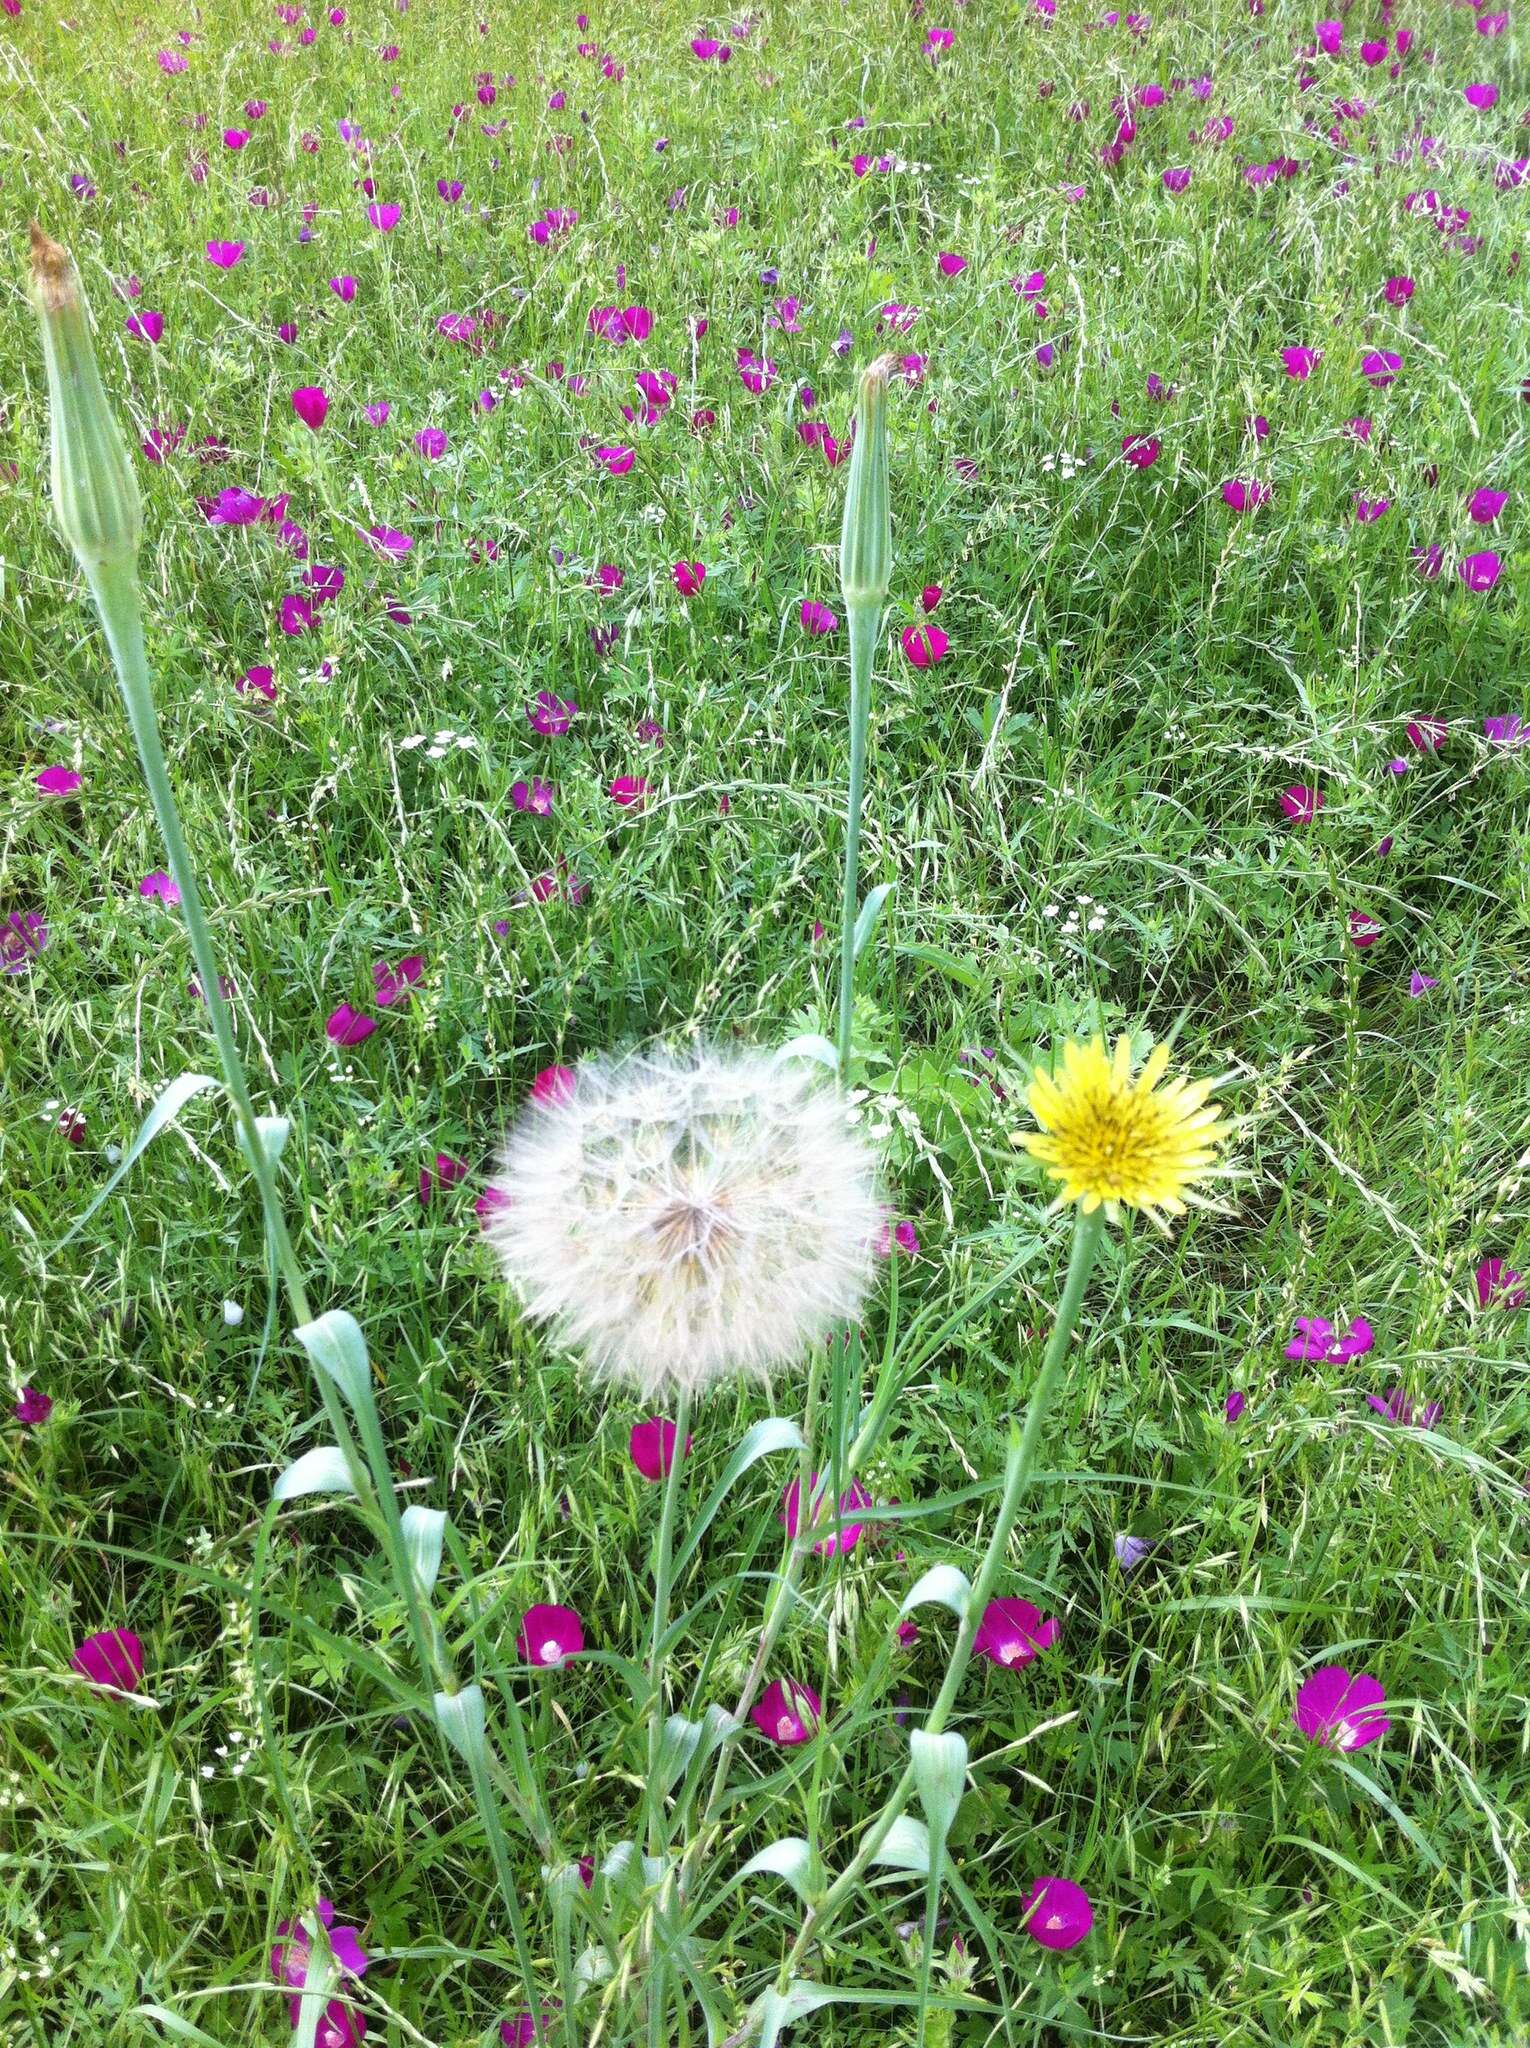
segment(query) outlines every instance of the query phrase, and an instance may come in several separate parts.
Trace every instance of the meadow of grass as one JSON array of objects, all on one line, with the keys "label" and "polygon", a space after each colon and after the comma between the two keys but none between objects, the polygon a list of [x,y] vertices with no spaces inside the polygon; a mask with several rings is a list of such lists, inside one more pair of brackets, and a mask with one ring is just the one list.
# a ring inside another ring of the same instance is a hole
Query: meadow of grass
[{"label": "meadow of grass", "polygon": [[[143,576],[161,724],[257,1097],[294,1119],[282,1175],[312,1290],[365,1325],[406,1497],[448,1509],[474,1582],[486,1687],[515,1687],[561,1841],[596,1859],[634,1828],[633,1702],[611,1665],[505,1676],[525,1606],[574,1607],[593,1650],[642,1656],[658,1496],[627,1456],[636,1401],[600,1391],[516,1314],[474,1215],[503,1130],[545,1068],[632,1041],[832,1036],[847,728],[845,634],[804,630],[805,599],[840,614],[837,547],[844,441],[856,369],[889,344],[910,361],[890,403],[895,580],[876,675],[861,882],[893,889],[859,976],[852,1074],[905,1230],[865,1318],[867,1356],[917,1359],[867,1486],[884,1508],[849,1555],[811,1561],[780,1664],[823,1696],[824,1734],[794,1749],[746,1736],[714,1865],[718,1882],[772,1837],[805,1835],[835,1870],[887,1793],[956,1624],[936,1608],[894,1649],[898,1602],[929,1565],[974,1569],[1067,1260],[1068,1225],[1019,1151],[1028,1065],[1071,1034],[1173,1032],[1184,1071],[1219,1074],[1238,1127],[1221,1211],[1109,1233],[1001,1587],[1062,1621],[1058,1645],[1018,1672],[974,1664],[956,1709],[972,1757],[937,1943],[930,2042],[1449,2046],[1524,2040],[1530,1882],[1525,1312],[1477,1285],[1484,1260],[1530,1267],[1530,882],[1524,665],[1526,69],[1518,21],[1459,7],[1351,8],[1336,51],[1284,0],[1103,17],[1087,7],[769,4],[718,23],[624,0],[590,13],[446,3],[84,11],[8,2],[0,26],[6,285],[0,300],[0,666],[4,731],[0,1360],[53,1410],[2,1429],[0,2033],[6,2048],[288,2040],[273,1930],[324,1893],[373,1959],[357,1998],[370,2042],[480,2048],[526,2003],[477,1816],[427,1729],[378,1682],[410,1649],[374,1551],[333,1501],[298,1502],[276,1525],[254,1638],[251,1581],[273,1476],[317,1436],[312,1383],[268,1287],[260,1214],[217,1096],[198,1096],[66,1243],[165,1084],[214,1058],[158,841],[95,613],[47,519],[46,402],[22,245],[29,215],[70,246],[95,313],[104,377],[146,458]],[[734,1698],[751,1654],[786,1473],[764,1462],[730,1494],[690,1573],[671,1691],[695,1709]],[[792,2039],[912,2044],[923,1883],[883,1871],[809,1967],[825,1985],[896,1996],[816,2010]],[[737,2029],[794,1940],[798,1902],[772,1877],[747,1880],[698,1934],[725,2025]],[[1391,1731],[1350,1756],[1307,1742],[1291,1720],[1297,1686],[1334,1662],[1383,1681]],[[229,489],[277,498],[345,587],[289,633],[305,567],[274,522],[210,523]],[[693,1418],[699,1493],[753,1420],[801,1400],[791,1384],[713,1395]],[[1065,1953],[1035,1943],[1017,1902],[1043,1871],[1086,1888],[1094,1931]],[[81,1638],[125,1626],[146,1649],[135,1703],[70,1672]],[[557,1932],[533,1846],[511,1841],[542,1995],[554,1991]],[[1289,1357],[1298,1316],[1372,1327],[1350,1357]],[[618,346],[589,309],[647,306],[652,333]],[[423,962],[407,1001],[379,1007],[374,965]],[[578,705],[565,733],[532,729],[541,691]],[[345,1046],[325,1026],[344,1003],[378,1027]],[[949,643],[920,667],[900,639],[928,623]],[[676,379],[646,424],[636,370]],[[329,397],[317,432],[293,412],[299,386]]]}]

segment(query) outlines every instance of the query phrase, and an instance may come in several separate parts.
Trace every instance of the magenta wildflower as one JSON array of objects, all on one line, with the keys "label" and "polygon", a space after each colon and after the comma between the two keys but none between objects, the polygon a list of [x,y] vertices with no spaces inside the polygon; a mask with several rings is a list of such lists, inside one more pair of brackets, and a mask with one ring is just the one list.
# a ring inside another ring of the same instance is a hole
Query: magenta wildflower
[{"label": "magenta wildflower", "polygon": [[1191,182],[1192,172],[1191,167],[1179,166],[1165,169],[1162,174],[1161,181],[1166,191],[1172,194],[1180,194],[1187,190]]},{"label": "magenta wildflower", "polygon": [[681,598],[688,599],[699,594],[707,573],[705,566],[699,561],[681,561],[674,563],[672,572],[677,590]]},{"label": "magenta wildflower", "polygon": [[901,644],[905,655],[912,665],[921,669],[938,664],[948,652],[948,637],[942,628],[934,624],[922,626],[908,626],[901,635]]},{"label": "magenta wildflower", "polygon": [[1524,1283],[1522,1274],[1508,1266],[1506,1260],[1499,1256],[1491,1256],[1478,1265],[1474,1277],[1479,1304],[1482,1308],[1523,1309],[1530,1298],[1530,1291]]},{"label": "magenta wildflower", "polygon": [[1352,1675],[1343,1665],[1319,1667],[1299,1688],[1292,1714],[1293,1722],[1308,1739],[1322,1746],[1349,1751],[1370,1744],[1389,1730],[1392,1724],[1377,1711],[1385,1702],[1385,1691],[1379,1680],[1368,1674]]},{"label": "magenta wildflower", "polygon": [[1235,512],[1240,513],[1260,507],[1270,499],[1271,488],[1269,484],[1255,480],[1230,479],[1221,485],[1221,494],[1225,504]]},{"label": "magenta wildflower", "polygon": [[1230,1425],[1239,1420],[1246,1410],[1247,1398],[1243,1390],[1235,1389],[1228,1393],[1224,1405],[1224,1414],[1226,1422]]},{"label": "magenta wildflower", "polygon": [[1438,979],[1423,974],[1418,968],[1411,972],[1408,992],[1411,999],[1417,1000],[1424,996],[1428,991],[1439,986]]},{"label": "magenta wildflower", "polygon": [[890,1218],[881,1225],[873,1243],[873,1251],[878,1258],[891,1258],[896,1250],[911,1256],[918,1256],[920,1245],[916,1227],[913,1221],[907,1218],[895,1221]]},{"label": "magenta wildflower", "polygon": [[1018,1598],[998,1598],[987,1603],[973,1642],[973,1651],[1002,1668],[1011,1669],[1026,1666],[1041,1652],[1055,1644],[1060,1634],[1060,1623],[1054,1618],[1043,1619],[1039,1609],[1029,1602]]},{"label": "magenta wildflower", "polygon": [[1363,375],[1375,388],[1384,389],[1394,381],[1401,367],[1401,357],[1396,352],[1381,350],[1368,352],[1362,359],[1361,370]]},{"label": "magenta wildflower", "polygon": [[44,795],[59,796],[72,794],[81,787],[82,778],[79,773],[63,765],[51,765],[38,772],[34,778],[35,785]]},{"label": "magenta wildflower", "polygon": [[1318,811],[1324,807],[1326,799],[1320,790],[1302,785],[1292,785],[1281,792],[1280,801],[1281,807],[1287,818],[1297,824],[1309,824],[1313,822]]},{"label": "magenta wildflower", "polygon": [[1320,1359],[1332,1362],[1341,1362],[1366,1354],[1374,1345],[1374,1331],[1364,1318],[1353,1318],[1343,1336],[1336,1335],[1334,1324],[1321,1317],[1298,1317],[1295,1321],[1296,1334],[1285,1348],[1285,1357],[1299,1361]]},{"label": "magenta wildflower", "polygon": [[1093,1907],[1083,1888],[1068,1879],[1056,1876],[1044,1876],[1034,1880],[1019,1901],[1025,1931],[1041,1946],[1055,1951],[1074,1948],[1089,1935],[1094,1923]]},{"label": "magenta wildflower", "polygon": [[1404,275],[1393,275],[1386,279],[1383,288],[1383,294],[1388,304],[1396,305],[1404,304],[1412,297],[1415,290],[1415,282],[1411,277]]},{"label": "magenta wildflower", "polygon": [[1502,566],[1499,555],[1490,549],[1466,555],[1459,564],[1457,572],[1458,576],[1468,589],[1475,591],[1489,591],[1498,580]]},{"label": "magenta wildflower", "polygon": [[550,816],[553,808],[554,792],[552,786],[539,778],[533,777],[529,784],[523,780],[518,780],[511,788],[511,801],[516,810],[542,816]]},{"label": "magenta wildflower", "polygon": [[543,1104],[555,1104],[566,1101],[572,1096],[577,1085],[577,1076],[574,1070],[560,1065],[553,1065],[540,1071],[534,1078],[529,1091],[530,1099]]},{"label": "magenta wildflower", "polygon": [[1473,523],[1481,525],[1492,525],[1508,501],[1509,494],[1505,491],[1499,491],[1486,487],[1479,487],[1468,501],[1468,514]]},{"label": "magenta wildflower", "polygon": [[402,1007],[408,1005],[412,988],[419,980],[423,971],[424,959],[422,955],[414,954],[402,958],[394,968],[384,961],[374,962],[373,973],[376,1004],[381,1008]]},{"label": "magenta wildflower", "polygon": [[620,808],[640,810],[646,807],[649,785],[644,777],[620,776],[611,781],[608,793],[612,801]]},{"label": "magenta wildflower", "polygon": [[800,608],[800,618],[802,626],[808,633],[820,636],[830,634],[837,630],[839,622],[835,614],[824,604],[814,600],[804,599]]},{"label": "magenta wildflower", "polygon": [[381,232],[390,232],[397,224],[401,215],[401,206],[396,203],[380,203],[374,202],[366,207],[365,216],[369,225]]},{"label": "magenta wildflower", "polygon": [[[666,1477],[674,1460],[677,1430],[673,1422],[658,1416],[632,1425],[629,1441],[629,1453],[633,1464],[646,1481],[656,1482]],[[682,1456],[689,1456],[693,1443],[693,1437],[688,1433]]]},{"label": "magenta wildflower", "polygon": [[1357,948],[1363,950],[1372,946],[1380,935],[1383,928],[1379,920],[1371,914],[1357,910],[1350,910],[1347,920],[1348,936]]},{"label": "magenta wildflower", "polygon": [[384,526],[374,526],[367,529],[367,536],[376,551],[395,560],[401,560],[413,547],[414,543],[412,538],[394,529]]},{"label": "magenta wildflower", "polygon": [[425,428],[418,431],[414,438],[415,445],[419,453],[428,460],[439,460],[447,451],[448,439],[444,430],[437,428]]},{"label": "magenta wildflower", "polygon": [[156,311],[133,312],[124,323],[125,332],[132,338],[143,340],[151,345],[157,344],[162,337],[165,323],[163,314]]},{"label": "magenta wildflower", "polygon": [[534,2048],[534,2044],[547,2038],[553,2024],[554,2016],[561,2008],[559,2001],[552,2001],[550,2005],[534,2014],[527,2009],[512,2019],[500,2023],[500,2036],[507,2048]]},{"label": "magenta wildflower", "polygon": [[1386,1419],[1403,1427],[1417,1426],[1424,1429],[1432,1429],[1441,1412],[1442,1403],[1436,1401],[1428,1404],[1415,1414],[1412,1402],[1401,1385],[1390,1388],[1385,1398],[1368,1393],[1366,1399],[1369,1406]]},{"label": "magenta wildflower", "polygon": [[533,730],[544,737],[566,734],[579,710],[575,700],[561,698],[551,691],[541,690],[528,708],[527,716]]},{"label": "magenta wildflower", "polygon": [[[814,1555],[848,1554],[856,1548],[864,1531],[864,1523],[844,1523],[845,1515],[872,1506],[871,1496],[857,1480],[839,1499],[838,1514],[839,1528],[813,1546]],[[777,1517],[789,1536],[795,1538],[799,1530],[800,1481],[794,1479],[784,1491],[781,1511]],[[821,1476],[816,1472],[810,1477],[809,1506],[815,1525],[824,1519],[826,1503],[815,1497]]]},{"label": "magenta wildflower", "polygon": [[275,703],[277,695],[272,669],[266,665],[254,665],[235,681],[235,691],[241,695],[252,694],[260,696],[270,703]]},{"label": "magenta wildflower", "polygon": [[1490,745],[1505,748],[1517,747],[1530,743],[1530,725],[1516,713],[1485,716],[1482,721],[1484,736]]},{"label": "magenta wildflower", "polygon": [[329,278],[328,286],[331,291],[342,303],[349,304],[355,300],[357,286],[356,279],[348,274]]},{"label": "magenta wildflower", "polygon": [[791,1680],[775,1680],[766,1688],[751,1711],[751,1718],[766,1738],[780,1746],[795,1746],[807,1742],[817,1733],[822,1713],[821,1699],[811,1688]]},{"label": "magenta wildflower", "polygon": [[635,449],[616,444],[595,446],[591,451],[594,460],[614,477],[628,474],[634,466],[636,458]]},{"label": "magenta wildflower", "polygon": [[693,54],[700,61],[714,61],[724,64],[730,61],[732,53],[731,47],[726,43],[714,38],[697,37],[691,40],[690,47]]},{"label": "magenta wildflower", "polygon": [[125,1628],[94,1633],[79,1644],[70,1659],[71,1667],[77,1674],[104,1691],[119,1694],[131,1693],[137,1689],[144,1670],[143,1646],[135,1633]]},{"label": "magenta wildflower", "polygon": [[49,928],[38,912],[11,912],[0,924],[0,971],[13,975],[26,971],[36,956],[46,949],[49,941]]},{"label": "magenta wildflower", "polygon": [[318,431],[326,418],[329,405],[327,394],[321,387],[305,386],[294,389],[291,395],[292,407],[298,418],[312,431]]},{"label": "magenta wildflower", "polygon": [[1316,348],[1304,346],[1283,347],[1280,353],[1288,376],[1296,380],[1306,380],[1321,359],[1322,352]]},{"label": "magenta wildflower", "polygon": [[41,1427],[50,1419],[54,1404],[52,1397],[29,1384],[21,1387],[13,1409],[14,1418],[25,1428]]},{"label": "magenta wildflower", "polygon": [[358,1012],[348,1003],[341,1003],[326,1020],[326,1034],[336,1046],[350,1047],[364,1042],[377,1028],[376,1019]]},{"label": "magenta wildflower", "polygon": [[968,267],[967,259],[955,253],[943,251],[938,254],[937,261],[938,267],[943,276],[952,277],[958,275]]},{"label": "magenta wildflower", "polygon": [[222,139],[225,147],[234,152],[241,151],[247,144],[250,138],[249,131],[234,128],[224,129]]},{"label": "magenta wildflower", "polygon": [[1124,460],[1132,466],[1142,469],[1152,466],[1158,459],[1161,451],[1161,443],[1157,436],[1133,434],[1123,437],[1121,445]]},{"label": "magenta wildflower", "polygon": [[206,243],[205,248],[207,259],[215,267],[225,270],[230,270],[237,265],[244,255],[246,246],[242,241],[213,240]]},{"label": "magenta wildflower", "polygon": [[466,1177],[468,1169],[465,1163],[451,1155],[439,1152],[435,1157],[433,1168],[422,1168],[419,1177],[418,1194],[421,1207],[428,1206],[434,1187],[448,1188],[459,1183]]},{"label": "magenta wildflower", "polygon": [[523,1661],[544,1668],[557,1668],[584,1650],[585,1640],[582,1622],[575,1611],[563,1606],[537,1604],[525,1611],[517,1638],[517,1652]]},{"label": "magenta wildflower", "polygon": [[156,897],[170,905],[178,905],[181,899],[179,888],[169,873],[163,870],[156,870],[144,876],[139,883],[139,894],[145,898]]},{"label": "magenta wildflower", "polygon": [[773,361],[741,347],[735,354],[739,377],[745,389],[753,394],[758,395],[768,390],[778,375],[778,365]]}]

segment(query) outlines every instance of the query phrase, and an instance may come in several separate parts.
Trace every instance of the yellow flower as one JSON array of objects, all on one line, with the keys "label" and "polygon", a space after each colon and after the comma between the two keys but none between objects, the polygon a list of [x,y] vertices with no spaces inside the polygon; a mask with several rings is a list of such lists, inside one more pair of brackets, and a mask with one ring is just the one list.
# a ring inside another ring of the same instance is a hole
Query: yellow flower
[{"label": "yellow flower", "polygon": [[1157,1044],[1133,1081],[1129,1040],[1121,1036],[1111,1059],[1102,1036],[1087,1044],[1065,1043],[1058,1073],[1036,1068],[1027,1099],[1041,1131],[1014,1139],[1062,1183],[1056,1206],[1077,1202],[1086,1215],[1103,1206],[1110,1222],[1118,1222],[1120,1206],[1142,1210],[1162,1228],[1164,1214],[1183,1215],[1189,1186],[1212,1170],[1227,1129],[1217,1109],[1206,1102],[1217,1082],[1172,1079],[1159,1089],[1169,1060],[1168,1045]]}]

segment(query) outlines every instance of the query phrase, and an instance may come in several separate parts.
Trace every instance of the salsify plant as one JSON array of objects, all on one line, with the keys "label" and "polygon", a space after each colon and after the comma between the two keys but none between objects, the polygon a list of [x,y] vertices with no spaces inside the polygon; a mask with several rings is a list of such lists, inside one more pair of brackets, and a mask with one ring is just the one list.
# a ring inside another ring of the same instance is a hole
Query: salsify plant
[{"label": "salsify plant", "polygon": [[[966,1738],[949,1724],[972,1657],[1020,1665],[1055,1643],[1059,1626],[1001,1588],[1018,1513],[1070,1350],[1104,1228],[1123,1208],[1171,1218],[1214,1170],[1225,1130],[1206,1083],[1167,1079],[1164,1047],[1134,1072],[1130,1044],[1070,1046],[1029,1091],[1039,1131],[1023,1139],[1075,1213],[1066,1274],[1021,1426],[1013,1430],[983,1551],[971,1576],[948,1563],[924,1572],[888,1622],[884,1652],[833,1710],[790,1664],[822,1621],[809,1560],[827,1559],[830,1579],[878,1511],[865,1482],[914,1378],[1013,1284],[1029,1247],[939,1325],[898,1327],[895,1283],[874,1384],[863,1388],[860,1334],[880,1216],[879,1163],[851,1091],[855,970],[887,892],[859,896],[859,842],[874,659],[890,582],[886,359],[862,375],[842,537],[842,582],[851,624],[850,752],[837,1034],[768,1048],[645,1049],[554,1071],[512,1131],[489,1203],[488,1233],[525,1315],[591,1375],[673,1409],[633,1429],[633,1462],[662,1488],[651,1539],[652,1598],[642,1662],[586,1647],[581,1617],[563,1606],[527,1609],[507,1647],[495,1597],[442,1509],[399,1505],[365,1338],[344,1307],[316,1310],[282,1204],[286,1118],[259,1112],[242,1065],[201,893],[164,758],[146,659],[137,561],[143,518],[131,465],[95,365],[87,315],[68,256],[34,229],[34,276],[50,385],[54,510],[98,607],[180,901],[240,1147],[250,1168],[296,1343],[307,1356],[332,1439],[285,1467],[258,1533],[250,1581],[257,1640],[265,1558],[285,1504],[325,1493],[349,1499],[380,1546],[414,1663],[406,1674],[369,1646],[356,1665],[409,1716],[434,1723],[448,1764],[464,1770],[502,1910],[519,2011],[499,2027],[505,2043],[689,2043],[698,2013],[710,2044],[774,2043],[820,2006],[913,2007],[920,2041],[934,2009],[996,2011],[930,1979],[942,1895],[953,1897],[988,1948],[1005,2019],[1003,1973],[995,1931],[945,1853],[970,1768]],[[582,1859],[565,1843],[523,1707],[547,1674],[588,1655],[631,1695],[613,1776],[638,1788],[629,1830]],[[956,1621],[937,1695],[848,1853],[828,1854],[852,1730],[876,1714],[907,1617],[933,1604]],[[301,2048],[348,2048],[366,2034],[358,1936],[318,1897],[311,1911],[282,1923],[272,1964]],[[825,1982],[836,1931],[888,1874],[924,1891],[924,1934],[914,1986]],[[701,1494],[690,1426],[700,1402],[745,1380],[778,1383],[805,1367],[798,1411],[754,1422]],[[742,1561],[707,1576],[706,1538],[734,1487],[767,1458],[787,1461],[779,1561],[756,1571],[767,1515]],[[750,1881],[789,1889],[779,1967],[766,1983],[725,1983],[709,1943]],[[1090,1901],[1072,1879],[1039,1874],[1016,1910],[1042,1947],[1069,1947],[1089,1930]],[[810,1816],[806,1835],[777,1834],[780,1787],[744,1765],[749,1732],[812,1761],[794,1777]],[[262,1725],[277,1793],[296,1841],[307,1842],[281,1768],[281,1740],[262,1692]],[[207,1076],[187,1076],[160,1097],[127,1164]],[[121,1685],[127,1649],[112,1642],[95,1654],[109,1681]],[[718,1679],[740,1634],[749,1645],[736,1686]],[[490,1737],[490,1693],[505,1733]],[[458,1583],[437,1596],[448,1558]]]}]

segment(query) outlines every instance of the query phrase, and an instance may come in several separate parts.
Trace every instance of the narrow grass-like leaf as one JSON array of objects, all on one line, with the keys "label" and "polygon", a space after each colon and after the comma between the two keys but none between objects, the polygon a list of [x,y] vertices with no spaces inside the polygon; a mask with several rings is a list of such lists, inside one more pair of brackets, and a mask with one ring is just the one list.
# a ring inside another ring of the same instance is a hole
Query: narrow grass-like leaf
[{"label": "narrow grass-like leaf", "polygon": [[55,1253],[69,1243],[100,1209],[156,1136],[173,1121],[190,1101],[208,1088],[222,1085],[216,1077],[198,1073],[187,1073],[179,1076],[165,1087],[144,1118],[132,1142],[120,1162],[91,1202],[52,1249]]},{"label": "narrow grass-like leaf", "polygon": [[804,1451],[804,1441],[798,1425],[788,1418],[771,1417],[754,1424],[736,1446],[716,1484],[699,1511],[684,1541],[677,1549],[673,1570],[676,1578],[691,1559],[730,1489],[749,1468],[761,1459],[778,1451]]}]

